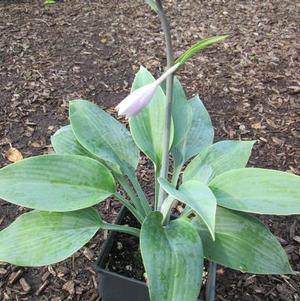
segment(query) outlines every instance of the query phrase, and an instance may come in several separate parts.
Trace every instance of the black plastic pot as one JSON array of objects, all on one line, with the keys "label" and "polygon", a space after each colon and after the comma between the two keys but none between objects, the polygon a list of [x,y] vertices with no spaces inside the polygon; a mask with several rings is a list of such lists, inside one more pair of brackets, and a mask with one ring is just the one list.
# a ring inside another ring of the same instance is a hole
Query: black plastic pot
[{"label": "black plastic pot", "polygon": [[[97,262],[96,268],[99,274],[99,281],[98,285],[99,295],[102,299],[102,301],[150,301],[148,289],[147,285],[144,282],[118,274],[114,272],[108,271],[105,266],[108,256],[112,248],[116,234],[116,232],[111,232],[108,237],[104,244]],[[120,224],[128,211],[123,206],[119,213],[115,222],[116,224]],[[213,278],[213,282],[210,286],[214,290],[215,278]],[[208,301],[214,300],[214,295],[211,294],[212,298],[207,298]],[[176,217],[172,215],[171,219],[175,219]],[[204,301],[199,299],[198,301]]]},{"label": "black plastic pot", "polygon": [[[99,274],[99,283],[98,287],[99,291],[99,294],[103,301],[150,301],[149,297],[148,288],[144,282],[120,275],[114,272],[109,271],[105,269],[106,260],[110,252],[114,242],[116,232],[111,232],[108,237],[104,244],[97,262],[97,270]],[[127,209],[123,207],[117,217],[116,222],[118,224],[120,224],[126,213]]]}]

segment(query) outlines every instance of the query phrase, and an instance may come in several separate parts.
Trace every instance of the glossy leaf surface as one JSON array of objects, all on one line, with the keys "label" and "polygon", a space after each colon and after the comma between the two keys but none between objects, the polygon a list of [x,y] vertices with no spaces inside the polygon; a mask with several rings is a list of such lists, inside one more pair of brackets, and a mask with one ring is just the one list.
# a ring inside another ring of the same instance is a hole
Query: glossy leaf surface
[{"label": "glossy leaf surface", "polygon": [[204,254],[206,258],[227,267],[245,272],[260,274],[281,274],[292,273],[286,253],[278,241],[266,227],[257,219],[247,214],[226,209],[221,207],[217,207],[215,235],[215,241],[212,240],[207,229],[202,220],[198,217],[194,218],[193,223],[198,230],[203,242]]},{"label": "glossy leaf surface", "polygon": [[218,205],[231,209],[247,212],[262,214],[285,215],[300,214],[300,177],[295,175],[279,171],[256,168],[244,168],[229,171],[220,175],[213,179],[209,186],[210,186],[216,197]]},{"label": "glossy leaf surface", "polygon": [[100,228],[102,223],[100,216],[93,208],[88,208],[82,210],[70,212],[55,212],[33,211],[22,215],[8,227],[0,232],[0,261],[3,261],[20,266],[40,266],[47,265],[61,261],[69,257],[88,242]]},{"label": "glossy leaf surface", "polygon": [[101,160],[115,172],[120,173],[129,166],[135,169],[139,159],[139,153],[138,149],[134,143],[130,134],[126,128],[119,122],[95,104],[84,100],[75,100],[70,103],[70,109],[69,109],[71,125],[76,138],[83,147]]},{"label": "glossy leaf surface", "polygon": [[203,181],[201,182],[207,183],[213,178],[229,170],[234,169],[245,167],[249,159],[254,142],[255,141],[222,141],[214,144],[210,146],[193,159],[188,165],[184,172],[183,177],[184,181],[193,180]]},{"label": "glossy leaf surface", "polygon": [[199,236],[196,230],[188,219],[184,218],[179,218],[166,226],[162,226],[162,214],[159,212],[150,212],[142,226],[140,239],[141,251],[147,275],[151,301],[196,301],[200,290],[203,268],[203,257],[202,244]]},{"label": "glossy leaf surface", "polygon": [[0,198],[4,199],[9,202],[22,206],[35,209],[49,211],[67,211],[76,210],[89,207],[102,201],[115,192],[115,184],[111,174],[105,166],[94,160],[83,156],[55,155],[45,155],[22,160],[1,169],[0,172]]}]

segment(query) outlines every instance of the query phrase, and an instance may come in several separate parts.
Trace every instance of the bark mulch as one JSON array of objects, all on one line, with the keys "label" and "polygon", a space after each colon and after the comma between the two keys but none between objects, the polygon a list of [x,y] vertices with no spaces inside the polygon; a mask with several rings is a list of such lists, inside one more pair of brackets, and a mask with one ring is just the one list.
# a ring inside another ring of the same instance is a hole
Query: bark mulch
[{"label": "bark mulch", "polygon": [[[0,3],[0,133],[1,167],[9,164],[6,153],[11,145],[20,151],[24,157],[51,152],[50,137],[60,126],[67,124],[68,101],[75,98],[82,98],[90,100],[113,112],[113,108],[128,92],[135,73],[141,63],[158,76],[165,65],[164,45],[157,18],[142,1],[92,0],[88,1],[74,0],[59,1],[54,5],[44,5],[42,1],[2,1]],[[211,0],[204,1],[166,0],[177,55],[199,39],[217,34],[230,34],[231,38],[224,43],[206,50],[188,63],[179,73],[189,96],[199,93],[211,115],[216,132],[216,141],[223,139],[257,139],[250,162],[251,166],[271,168],[300,174],[300,110],[299,43],[299,23],[300,7],[297,1],[288,0],[284,1],[270,0],[263,1]],[[38,268],[21,268],[0,262],[0,300],[91,300],[98,300],[96,276],[93,266],[106,233],[100,233],[86,246],[69,259],[59,264]],[[300,300],[300,276],[264,276],[244,274],[219,267],[218,272],[217,300],[274,300],[293,301]],[[262,219],[277,237],[287,252],[294,270],[300,271],[300,216],[280,217],[269,216]],[[7,226],[25,209],[0,201],[0,228]],[[111,201],[101,205],[103,216],[109,220],[114,218],[118,209],[116,203]],[[144,159],[141,170],[144,187],[151,185],[151,174]]]}]

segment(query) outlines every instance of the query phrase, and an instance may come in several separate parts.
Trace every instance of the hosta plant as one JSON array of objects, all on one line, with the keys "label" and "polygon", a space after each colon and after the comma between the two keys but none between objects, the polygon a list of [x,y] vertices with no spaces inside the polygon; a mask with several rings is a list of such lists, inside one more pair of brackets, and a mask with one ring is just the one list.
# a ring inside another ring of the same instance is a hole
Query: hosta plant
[{"label": "hosta plant", "polygon": [[[203,40],[196,44],[177,59],[174,64],[167,21],[160,1],[148,1],[159,13],[167,39],[168,59],[168,69],[157,81],[146,68],[140,67],[132,85],[132,92],[117,108],[120,114],[128,116],[130,131],[122,124],[95,104],[85,100],[78,99],[69,102],[69,116],[70,124],[58,130],[51,139],[55,154],[32,157],[7,166],[0,170],[0,198],[16,205],[22,206],[33,210],[20,216],[9,226],[0,232],[0,260],[22,266],[43,266],[62,261],[84,246],[99,230],[110,230],[124,232],[139,237],[141,252],[146,273],[151,301],[195,301],[198,297],[202,282],[204,258],[212,262],[237,270],[258,274],[286,274],[293,273],[286,254],[278,241],[264,224],[251,214],[291,215],[300,213],[300,177],[284,172],[258,168],[246,168],[255,141],[222,141],[214,143],[214,130],[208,113],[198,95],[188,100],[180,81],[173,75],[189,58],[201,49],[225,38],[221,36]],[[140,228],[106,223],[94,206],[108,198],[114,198],[119,201],[130,211],[140,224]],[[152,203],[145,194],[136,176],[136,172],[141,152],[153,162],[155,182],[155,197]],[[185,207],[175,220],[170,220],[170,214],[178,201]],[[117,185],[123,189],[123,193],[118,192]],[[213,299],[211,292],[207,298]]]}]

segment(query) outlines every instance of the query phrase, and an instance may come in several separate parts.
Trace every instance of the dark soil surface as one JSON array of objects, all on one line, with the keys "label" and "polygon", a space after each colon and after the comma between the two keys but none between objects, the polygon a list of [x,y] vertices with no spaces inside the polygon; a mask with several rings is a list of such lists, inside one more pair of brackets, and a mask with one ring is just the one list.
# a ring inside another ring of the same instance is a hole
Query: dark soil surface
[{"label": "dark soil surface", "polygon": [[[68,101],[75,98],[89,99],[113,113],[113,107],[128,93],[134,74],[142,63],[158,76],[165,65],[164,45],[157,18],[142,1],[94,0],[68,0],[49,6],[43,5],[43,1],[2,1],[0,3],[0,129],[1,167],[10,164],[5,154],[11,145],[19,150],[24,157],[51,152],[50,137],[61,125],[67,124]],[[179,73],[189,96],[199,93],[211,115],[216,132],[216,141],[223,139],[256,139],[257,143],[250,161],[251,166],[271,168],[300,174],[300,128],[299,23],[300,7],[295,0],[280,1],[274,0],[259,1],[215,0],[200,1],[165,0],[171,21],[176,56],[201,38],[217,34],[230,34],[231,38],[224,43],[206,50],[188,63]],[[37,268],[21,268],[0,262],[0,300],[99,300],[94,265],[106,233],[100,232],[90,243],[68,260],[52,266]],[[218,272],[217,300],[273,300],[300,301],[300,276],[263,276],[244,274],[220,268]],[[264,217],[264,221],[278,238],[287,252],[294,270],[300,271],[300,245],[297,236],[300,232],[300,216],[285,217]],[[0,201],[0,229],[4,228],[25,210]],[[119,209],[114,201],[110,200],[100,208],[107,221],[113,219]],[[147,167],[147,161],[143,159],[140,171],[144,186],[151,190],[151,172]]]},{"label": "dark soil surface", "polygon": [[[123,233],[117,233],[114,237],[114,242],[108,255],[104,263],[104,267],[108,270],[125,276],[131,278],[142,281],[146,282],[145,272],[139,247],[139,238]],[[121,220],[120,224],[126,225],[138,228],[140,228],[140,224],[133,216],[130,212],[126,211],[124,218]]]}]

